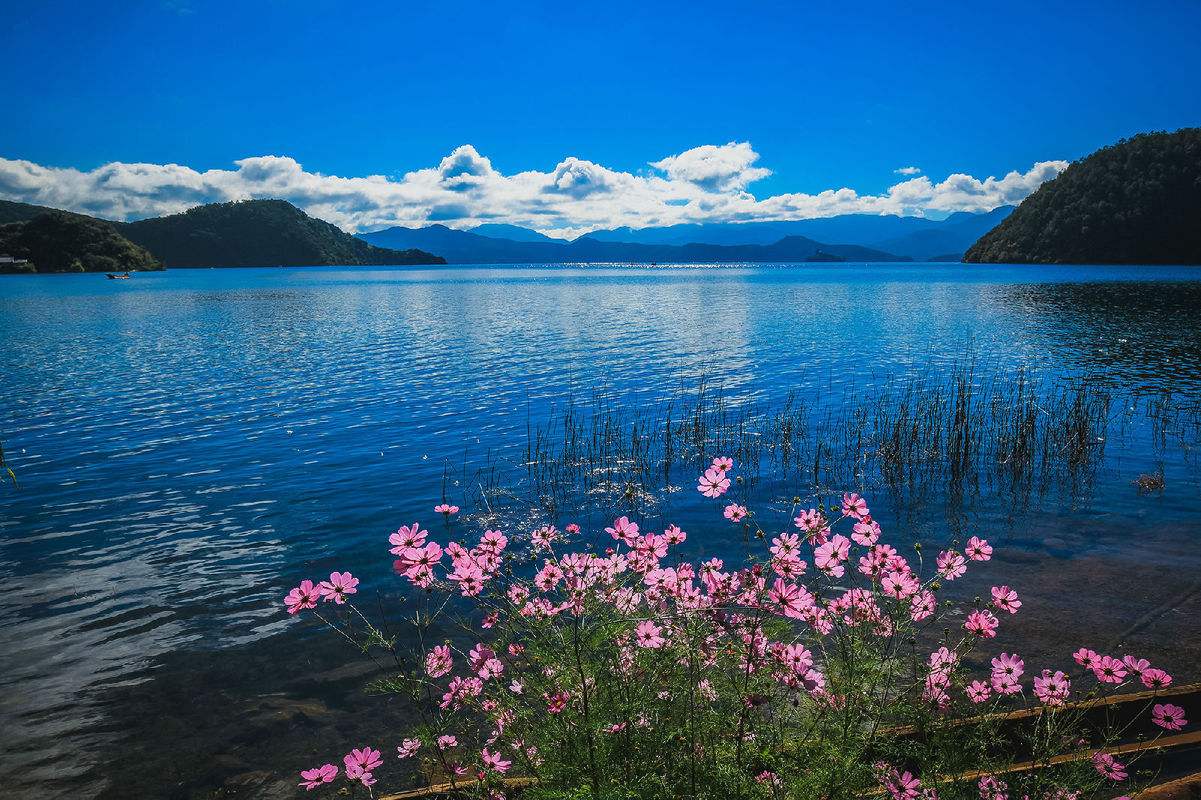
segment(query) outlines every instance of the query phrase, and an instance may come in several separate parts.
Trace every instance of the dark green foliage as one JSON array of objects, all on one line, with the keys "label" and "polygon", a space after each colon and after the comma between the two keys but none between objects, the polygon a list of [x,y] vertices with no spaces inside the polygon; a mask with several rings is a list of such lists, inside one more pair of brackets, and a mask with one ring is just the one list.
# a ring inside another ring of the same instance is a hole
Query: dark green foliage
[{"label": "dark green foliage", "polygon": [[1074,164],[1025,200],[1007,219],[976,242],[963,258],[968,262],[1019,263],[1095,263],[1201,264],[1201,128],[1190,128],[1171,133],[1142,134],[1103,149]]},{"label": "dark green foliage", "polygon": [[40,215],[56,210],[47,207],[12,201],[0,200],[0,224],[28,221]]},{"label": "dark green foliage", "polygon": [[434,264],[445,263],[441,258],[419,250],[390,250],[371,245],[348,234],[331,224],[311,217],[288,202],[281,200],[250,200],[199,206],[179,214],[117,225],[124,234],[157,255],[169,267],[193,267]]},{"label": "dark green foliage", "polygon": [[85,216],[50,210],[25,222],[16,222],[0,225],[0,253],[29,260],[27,265],[0,265],[0,271],[17,272],[121,272],[135,270],[160,270],[163,266],[148,251],[125,238],[110,223]]}]

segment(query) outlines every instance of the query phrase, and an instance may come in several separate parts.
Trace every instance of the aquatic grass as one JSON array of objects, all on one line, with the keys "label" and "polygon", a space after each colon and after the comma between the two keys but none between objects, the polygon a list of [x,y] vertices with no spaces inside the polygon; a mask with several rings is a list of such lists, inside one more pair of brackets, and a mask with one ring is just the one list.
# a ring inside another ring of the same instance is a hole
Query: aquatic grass
[{"label": "aquatic grass", "polygon": [[465,486],[479,488],[481,498],[533,505],[551,519],[566,510],[615,501],[631,508],[653,506],[657,499],[678,489],[683,472],[705,462],[712,453],[727,453],[745,466],[745,480],[758,482],[770,473],[769,489],[779,496],[822,497],[834,486],[853,486],[862,491],[888,491],[897,501],[912,502],[942,491],[953,506],[987,490],[1001,493],[1020,503],[1059,487],[1078,495],[1090,491],[1110,445],[1136,435],[1149,437],[1158,453],[1173,445],[1193,464],[1201,435],[1201,403],[1166,391],[1145,396],[1125,394],[1094,380],[1039,381],[1024,371],[982,379],[970,362],[945,374],[927,374],[871,386],[815,394],[807,401],[792,393],[775,405],[735,397],[705,380],[656,404],[631,407],[603,394],[582,402],[572,398],[537,422],[530,421],[521,454],[488,451],[478,463],[465,457],[458,480]]}]

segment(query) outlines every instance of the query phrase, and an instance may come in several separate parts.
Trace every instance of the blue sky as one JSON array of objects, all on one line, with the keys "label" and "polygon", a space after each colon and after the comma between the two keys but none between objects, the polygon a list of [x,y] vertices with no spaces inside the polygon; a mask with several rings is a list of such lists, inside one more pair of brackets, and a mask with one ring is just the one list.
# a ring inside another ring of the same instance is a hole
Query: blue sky
[{"label": "blue sky", "polygon": [[[767,174],[733,188],[760,197],[851,188],[863,196],[883,193],[904,178],[893,170],[914,165],[936,183],[954,172],[983,178],[1030,170],[1036,163],[1073,159],[1133,132],[1201,125],[1201,3],[960,4],[834,3],[340,3],[311,0],[241,0],[235,3],[177,0],[129,3],[25,3],[9,10],[2,81],[8,123],[0,127],[0,158],[87,172],[110,162],[184,165],[194,171],[232,170],[236,160],[276,154],[298,161],[306,174],[393,177],[437,166],[460,145],[470,145],[501,176],[535,170],[550,174],[567,156],[636,176],[661,159],[701,146],[748,142]],[[0,194],[28,199],[9,182]]]}]

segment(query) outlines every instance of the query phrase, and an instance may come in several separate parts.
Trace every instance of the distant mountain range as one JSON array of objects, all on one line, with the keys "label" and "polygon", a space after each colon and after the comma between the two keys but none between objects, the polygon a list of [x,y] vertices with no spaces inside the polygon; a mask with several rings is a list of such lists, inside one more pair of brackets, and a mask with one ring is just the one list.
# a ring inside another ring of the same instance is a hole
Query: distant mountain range
[{"label": "distant mountain range", "polygon": [[0,254],[26,260],[27,264],[0,266],[0,270],[29,272],[98,271],[109,272],[180,267],[374,265],[444,264],[444,259],[417,249],[393,250],[372,245],[307,214],[284,200],[250,200],[199,206],[179,214],[127,223],[113,222],[29,204],[0,201]]},{"label": "distant mountain range", "polygon": [[982,235],[1004,219],[1014,208],[1007,205],[984,214],[956,213],[940,221],[912,217],[848,215],[822,219],[772,222],[688,224],[644,229],[621,228],[593,232],[571,241],[553,239],[535,231],[511,225],[487,224],[468,230],[457,230],[438,224],[418,228],[396,227],[358,235],[361,239],[379,246],[397,248],[414,247],[440,254],[450,263],[539,263],[605,261],[645,263],[715,263],[832,260],[883,262],[932,259],[955,260]]},{"label": "distant mountain range", "polygon": [[1073,164],[1024,200],[1012,215],[980,239],[966,254],[965,261],[998,263],[1159,264],[1201,264],[1201,127],[1168,132],[1141,134],[1102,149]]},{"label": "distant mountain range", "polygon": [[856,245],[829,245],[800,236],[785,236],[769,244],[718,245],[705,243],[671,244],[646,244],[598,240],[586,235],[572,241],[495,238],[468,231],[454,230],[442,225],[432,225],[419,228],[394,227],[371,233],[360,234],[359,238],[376,245],[395,248],[414,247],[439,253],[451,264],[598,262],[633,263],[721,263],[811,261],[900,261],[909,259],[886,252]]}]

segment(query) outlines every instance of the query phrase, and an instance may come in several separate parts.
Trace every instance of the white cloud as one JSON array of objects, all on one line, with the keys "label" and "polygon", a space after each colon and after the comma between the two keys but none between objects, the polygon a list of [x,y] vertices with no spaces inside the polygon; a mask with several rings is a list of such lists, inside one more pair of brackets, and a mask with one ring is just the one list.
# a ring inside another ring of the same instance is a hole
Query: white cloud
[{"label": "white cloud", "polygon": [[922,172],[921,168],[914,166],[905,166],[894,170],[894,173],[907,176],[919,174]]},{"label": "white cloud", "polygon": [[271,197],[287,199],[314,215],[354,232],[394,225],[418,226],[435,221],[462,228],[488,221],[521,225],[566,238],[593,230],[621,226],[642,227],[694,222],[802,219],[848,213],[922,215],[929,212],[982,211],[1019,201],[1068,166],[1064,161],[1039,162],[1025,172],[1011,172],[1001,178],[953,174],[937,184],[925,175],[898,182],[883,193],[862,195],[849,188],[829,189],[816,194],[788,193],[757,198],[747,187],[771,172],[755,165],[759,157],[748,142],[701,146],[650,163],[652,170],[638,174],[613,170],[583,158],[567,157],[549,171],[528,171],[505,176],[471,145],[461,145],[434,166],[393,178],[378,175],[348,178],[309,172],[293,158],[271,155],[236,160],[233,169],[199,171],[175,164],[111,163],[89,171],[44,166],[27,161],[0,158],[0,198],[39,204],[123,220],[174,213],[202,203]]}]

